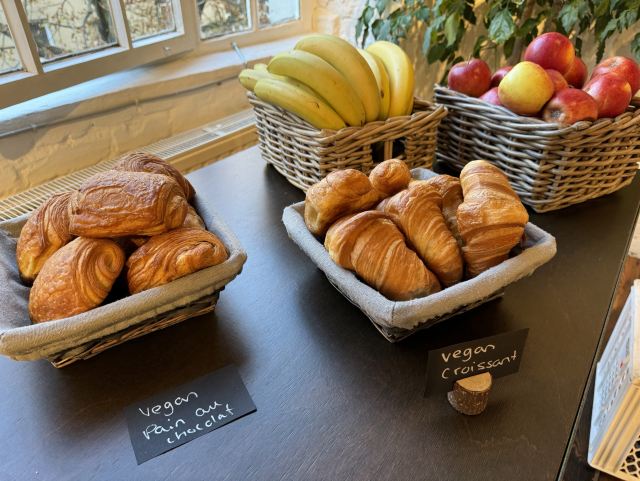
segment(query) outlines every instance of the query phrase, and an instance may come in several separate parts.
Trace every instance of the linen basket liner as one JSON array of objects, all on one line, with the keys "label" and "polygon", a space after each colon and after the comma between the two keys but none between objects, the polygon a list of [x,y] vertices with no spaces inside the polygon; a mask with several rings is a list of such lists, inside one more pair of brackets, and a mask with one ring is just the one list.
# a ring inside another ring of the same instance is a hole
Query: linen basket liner
[{"label": "linen basket liner", "polygon": [[294,185],[304,191],[334,170],[350,168],[367,173],[375,167],[372,154],[374,145],[401,139],[404,145],[404,153],[398,156],[409,168],[422,167],[430,168],[435,154],[437,130],[439,123],[448,114],[445,108],[414,97],[413,115],[393,117],[383,121],[370,122],[361,127],[356,126],[346,127],[337,131],[328,129],[319,130],[290,112],[259,100],[252,92],[247,92],[248,98],[254,109],[262,156],[265,161],[271,164]]},{"label": "linen basket liner", "polygon": [[601,119],[594,122],[581,121],[572,125],[548,123],[536,118],[520,116],[506,109],[437,85],[434,88],[436,103],[447,108],[450,114],[439,124],[436,151],[436,158],[459,171],[470,161],[480,159],[488,160],[506,173],[512,186],[523,202],[540,213],[563,208],[611,193],[630,184],[637,170],[637,163],[640,159],[640,110],[638,101],[632,99],[630,108],[616,119]]},{"label": "linen basket liner", "polygon": [[225,222],[199,194],[195,195],[192,205],[205,223],[207,229],[219,237],[228,249],[230,255],[228,260],[218,265],[204,269],[161,286],[132,295],[84,313],[64,319],[31,325],[28,312],[29,288],[23,285],[19,277],[16,259],[16,247],[20,232],[29,215],[0,223],[0,353],[15,360],[34,360],[59,353],[122,330],[169,311],[185,306],[219,290],[234,279],[240,273],[248,256],[238,239]]},{"label": "linen basket liner", "polygon": [[[290,237],[328,277],[331,283],[353,303],[365,312],[370,319],[380,325],[389,328],[412,329],[425,321],[445,315],[459,308],[487,298],[507,285],[533,273],[534,270],[551,259],[556,254],[556,243],[554,237],[529,222],[525,227],[526,243],[522,252],[472,279],[464,281],[430,296],[409,301],[395,302],[388,299],[375,290],[359,280],[353,272],[340,267],[332,261],[323,245],[307,228],[304,221],[304,201],[285,208],[283,215],[283,221]],[[438,175],[426,169],[412,169],[412,177],[421,181]]]}]

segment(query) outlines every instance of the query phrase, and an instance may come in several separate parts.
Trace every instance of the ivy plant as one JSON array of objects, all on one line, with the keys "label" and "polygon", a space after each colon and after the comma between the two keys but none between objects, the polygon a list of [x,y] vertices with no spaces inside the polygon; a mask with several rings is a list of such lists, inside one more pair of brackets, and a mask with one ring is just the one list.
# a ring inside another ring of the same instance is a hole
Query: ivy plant
[{"label": "ivy plant", "polygon": [[[536,36],[549,31],[556,31],[568,36],[575,46],[577,55],[581,56],[583,35],[593,35],[597,43],[597,62],[601,61],[607,40],[616,32],[620,32],[631,27],[637,22],[640,9],[640,0],[490,0],[474,10],[474,0],[369,0],[357,22],[356,29],[356,40],[364,46],[370,34],[377,40],[387,40],[398,44],[400,38],[405,38],[408,30],[413,25],[426,25],[422,46],[422,50],[429,64],[444,62],[449,68],[470,55],[478,59],[482,50],[500,48],[511,66],[521,60],[524,49]],[[477,37],[472,52],[461,52],[460,45],[464,35],[482,20],[488,34]],[[640,32],[632,41],[631,47],[640,61]],[[483,11],[480,20],[476,14]]]}]

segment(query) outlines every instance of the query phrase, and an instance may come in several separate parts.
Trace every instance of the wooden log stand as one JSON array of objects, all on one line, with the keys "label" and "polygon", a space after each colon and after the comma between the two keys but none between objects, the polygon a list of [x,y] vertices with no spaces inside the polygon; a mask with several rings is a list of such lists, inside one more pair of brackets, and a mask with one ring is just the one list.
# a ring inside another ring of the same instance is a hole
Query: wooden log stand
[{"label": "wooden log stand", "polygon": [[467,415],[476,415],[482,413],[486,407],[488,402],[489,394],[492,384],[492,377],[490,373],[485,373],[478,375],[456,381],[452,391],[448,393],[448,402],[458,411]]}]

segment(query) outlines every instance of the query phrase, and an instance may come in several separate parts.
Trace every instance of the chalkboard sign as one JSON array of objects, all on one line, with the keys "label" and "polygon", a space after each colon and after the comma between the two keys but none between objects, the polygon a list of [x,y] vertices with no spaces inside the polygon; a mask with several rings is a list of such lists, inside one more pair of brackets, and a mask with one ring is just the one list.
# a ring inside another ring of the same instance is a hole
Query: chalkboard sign
[{"label": "chalkboard sign", "polygon": [[151,397],[124,408],[124,412],[137,463],[141,464],[159,455],[216,429],[256,410],[255,406],[235,366],[230,365],[176,388]]},{"label": "chalkboard sign", "polygon": [[424,396],[452,391],[455,381],[483,373],[489,372],[494,379],[500,377],[515,373],[518,371],[529,328],[454,345],[429,352],[427,370],[427,379]]}]

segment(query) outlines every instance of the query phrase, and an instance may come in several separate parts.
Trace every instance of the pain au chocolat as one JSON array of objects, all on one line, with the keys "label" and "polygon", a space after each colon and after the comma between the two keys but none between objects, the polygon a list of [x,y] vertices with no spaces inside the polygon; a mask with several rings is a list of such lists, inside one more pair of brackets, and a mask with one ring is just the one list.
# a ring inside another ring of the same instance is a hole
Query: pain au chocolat
[{"label": "pain au chocolat", "polygon": [[126,267],[129,292],[133,294],[162,285],[205,268],[217,265],[228,259],[229,255],[226,247],[218,237],[204,229],[196,228],[180,228],[151,238],[148,242],[134,252],[127,261]]},{"label": "pain au chocolat", "polygon": [[69,204],[70,232],[76,236],[95,237],[154,236],[182,226],[188,211],[188,205],[182,189],[173,178],[163,175],[138,172],[108,171],[96,175],[85,181],[79,189],[72,194]]},{"label": "pain au chocolat", "polygon": [[183,191],[188,202],[191,202],[195,194],[195,190],[189,181],[174,167],[162,159],[152,154],[137,152],[126,155],[113,166],[112,170],[120,171],[139,172],[144,172],[156,174],[166,175],[173,178],[179,184]]},{"label": "pain au chocolat", "polygon": [[16,257],[20,276],[25,284],[31,285],[47,260],[59,249],[75,238],[69,231],[68,205],[72,192],[55,194],[34,211],[23,227],[17,244]]},{"label": "pain au chocolat", "polygon": [[124,265],[125,255],[122,249],[112,240],[79,237],[60,249],[48,259],[36,279],[31,289],[29,301],[29,312],[32,322],[39,323],[60,319],[84,313],[100,305],[105,299]]}]

